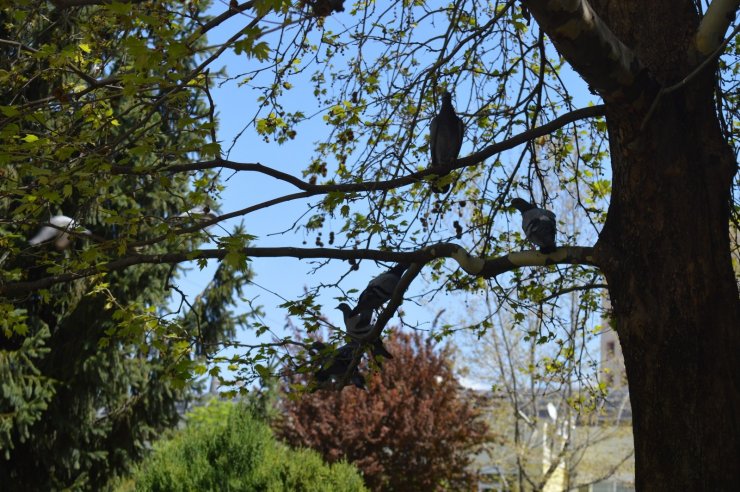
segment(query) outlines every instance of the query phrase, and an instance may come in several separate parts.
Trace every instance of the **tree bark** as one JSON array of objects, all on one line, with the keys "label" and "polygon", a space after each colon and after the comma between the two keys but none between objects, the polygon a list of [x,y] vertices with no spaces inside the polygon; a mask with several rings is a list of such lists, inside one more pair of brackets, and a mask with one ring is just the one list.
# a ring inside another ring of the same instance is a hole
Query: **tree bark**
[{"label": "tree bark", "polygon": [[[606,40],[611,32],[624,46],[621,53],[634,52],[636,62],[648,72],[648,91],[629,101],[602,93],[607,106],[613,185],[607,220],[593,255],[607,277],[617,331],[623,348],[632,404],[638,490],[735,490],[740,481],[740,347],[740,301],[730,257],[729,224],[732,179],[737,170],[734,154],[720,128],[713,99],[716,63],[711,63],[678,89],[655,101],[649,85],[668,87],[682,80],[702,62],[695,57],[696,33],[701,20],[691,1],[591,0],[591,6],[602,22],[588,22]],[[578,67],[594,67],[610,56],[606,51],[567,43],[548,31],[548,25],[568,25],[565,19],[552,19],[559,5],[579,6],[571,12],[589,12],[579,1],[553,2],[530,0],[537,21],[554,39],[565,57],[596,90],[590,73]],[[613,41],[602,46],[616,46]],[[625,90],[624,94],[641,92]]]},{"label": "tree bark", "polygon": [[[740,463],[740,305],[730,258],[728,222],[729,216],[729,192],[735,163],[717,127],[711,108],[690,110],[686,93],[668,100],[638,142],[623,138],[611,138],[614,184],[607,222],[596,249],[609,285],[617,331],[623,348],[633,408],[638,490],[729,490],[740,482],[740,469],[731,463]],[[629,135],[630,122],[617,116],[608,118],[611,135]]]},{"label": "tree bark", "polygon": [[[613,176],[613,188],[607,221],[596,248],[597,262],[602,265],[608,282],[617,330],[623,348],[632,403],[638,490],[734,490],[740,479],[740,382],[740,302],[731,262],[728,226],[732,180],[737,168],[733,153],[719,127],[712,97],[713,66],[682,89],[663,98],[647,121],[644,106],[607,104]],[[649,36],[673,37],[686,50],[695,22],[683,22],[682,39],[676,26],[640,30],[621,19],[615,22],[615,32],[649,39],[630,40],[655,77],[666,86],[692,69],[683,53],[667,53],[659,57],[650,46],[658,40]],[[646,17],[655,20],[658,13],[643,12]],[[675,66],[666,65],[666,59],[674,60]]]}]

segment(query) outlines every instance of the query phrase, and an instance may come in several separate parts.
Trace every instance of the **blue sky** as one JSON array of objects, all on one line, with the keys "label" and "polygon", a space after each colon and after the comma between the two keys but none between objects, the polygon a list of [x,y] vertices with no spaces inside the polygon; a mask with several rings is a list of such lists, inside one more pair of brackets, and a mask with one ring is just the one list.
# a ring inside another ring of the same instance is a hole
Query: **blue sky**
[{"label": "blue sky", "polygon": [[[348,264],[334,261],[314,274],[312,262],[288,258],[255,258],[251,265],[255,273],[254,284],[247,288],[245,294],[265,310],[263,322],[281,334],[286,321],[286,312],[277,306],[289,299],[298,299],[306,287],[334,281],[347,272]],[[258,162],[300,177],[313,152],[313,144],[323,138],[328,128],[318,116],[299,125],[297,138],[282,145],[266,143],[249,127],[234,144],[227,157],[237,162]],[[305,238],[308,247],[313,247],[313,237],[304,238],[301,234],[279,232],[290,229],[297,217],[307,209],[307,201],[299,200],[271,207],[222,224],[226,229],[243,220],[247,232],[258,237],[254,244],[260,246],[300,246]],[[222,85],[213,84],[212,93],[216,106],[219,123],[218,136],[223,149],[229,149],[234,138],[254,115],[256,98],[260,94],[248,85],[239,86],[236,79]],[[219,198],[220,213],[226,213],[298,190],[289,185],[257,173],[225,173],[225,190]],[[456,321],[464,316],[467,307],[457,295],[440,295],[435,298],[433,306],[417,306],[407,300],[402,307],[409,322],[428,329],[437,309],[446,308],[445,319]],[[202,272],[194,266],[188,274],[180,277],[178,286],[192,298],[204,289],[212,275],[217,263],[213,262]],[[228,50],[212,68],[212,72],[223,66],[230,76],[248,71],[257,62]],[[384,269],[366,261],[342,283],[342,288],[362,290],[368,281]],[[228,38],[244,26],[246,17],[242,15],[225,22],[209,35],[209,44],[216,44]],[[333,308],[339,303],[333,297],[342,294],[339,290],[324,290],[319,300],[325,314],[334,324],[341,325],[341,313]],[[285,102],[308,104],[314,99],[311,84],[293,81],[294,86]],[[582,81],[569,70],[565,70],[563,75],[576,90],[576,107],[586,106],[592,98]],[[337,30],[345,13],[338,13],[326,20],[326,28]],[[252,344],[255,340],[252,331],[240,331],[239,341]],[[427,285],[418,277],[411,292],[419,292]],[[222,12],[228,3],[216,0],[213,13]],[[398,325],[398,318],[394,316],[389,325]],[[219,234],[218,227],[210,231]]]}]

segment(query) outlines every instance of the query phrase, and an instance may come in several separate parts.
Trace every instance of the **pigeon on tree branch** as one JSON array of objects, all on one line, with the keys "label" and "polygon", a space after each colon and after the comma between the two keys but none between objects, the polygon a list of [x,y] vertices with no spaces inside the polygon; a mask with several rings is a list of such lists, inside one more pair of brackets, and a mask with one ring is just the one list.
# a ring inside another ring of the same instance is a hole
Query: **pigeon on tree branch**
[{"label": "pigeon on tree branch", "polygon": [[520,198],[514,198],[511,203],[511,207],[516,208],[522,214],[522,228],[525,233],[526,238],[540,248],[540,251],[545,254],[551,253],[556,250],[556,245],[555,241],[556,233],[556,215],[552,212],[535,206]]},{"label": "pigeon on tree branch", "polygon": [[[452,166],[456,160],[459,154],[462,145],[465,126],[462,120],[456,114],[452,104],[452,95],[446,91],[442,95],[442,102],[439,114],[432,119],[430,127],[430,140],[431,162],[431,166]],[[436,182],[432,184],[432,190],[436,193],[446,193],[450,187],[449,183],[439,187]],[[442,174],[438,179],[442,178],[447,174]]]},{"label": "pigeon on tree branch", "polygon": [[33,246],[44,243],[53,239],[55,247],[59,250],[63,250],[70,246],[72,240],[70,234],[65,231],[70,231],[79,234],[90,236],[92,232],[83,228],[73,219],[64,215],[58,215],[50,218],[49,222],[52,226],[44,226],[27,242]]},{"label": "pigeon on tree branch", "polygon": [[392,268],[376,277],[370,281],[364,291],[360,294],[357,305],[350,311],[350,316],[354,317],[364,311],[372,311],[380,307],[390,299],[404,272],[409,268],[410,264],[400,263]]},{"label": "pigeon on tree branch", "polygon": [[[347,334],[354,340],[363,341],[372,330],[373,326],[372,321],[372,310],[364,310],[355,315],[352,315],[352,310],[348,304],[344,303],[340,303],[336,308],[342,311]],[[371,353],[374,358],[378,356],[389,358],[393,358],[383,344],[380,335],[372,341],[371,348]]]},{"label": "pigeon on tree branch", "polygon": [[354,358],[355,351],[359,349],[359,343],[355,341],[349,342],[330,354],[325,353],[327,346],[318,340],[311,345],[311,352],[320,352],[321,360],[321,368],[315,373],[316,381],[321,385],[332,379],[338,379],[349,373],[349,381],[357,387],[361,389],[365,389],[365,379],[358,369],[358,364],[350,367]]}]

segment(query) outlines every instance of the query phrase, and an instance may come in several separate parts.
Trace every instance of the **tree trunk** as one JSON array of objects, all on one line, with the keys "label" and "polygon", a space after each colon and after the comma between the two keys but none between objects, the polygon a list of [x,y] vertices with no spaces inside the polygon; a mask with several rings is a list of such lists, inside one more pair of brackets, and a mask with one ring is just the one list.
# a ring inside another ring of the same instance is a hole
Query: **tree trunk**
[{"label": "tree trunk", "polygon": [[[731,262],[728,228],[733,174],[738,170],[734,155],[720,129],[713,99],[715,66],[711,64],[681,87],[662,98],[647,119],[654,96],[639,102],[606,101],[613,177],[613,187],[607,221],[595,249],[596,258],[607,277],[617,330],[623,348],[633,411],[637,489],[647,491],[674,490],[736,490],[740,480],[740,351],[740,300]],[[595,11],[610,29],[635,54],[657,85],[666,88],[685,78],[698,64],[692,47],[700,18],[692,1],[590,0]]]},{"label": "tree trunk", "polygon": [[610,136],[614,186],[607,221],[595,251],[607,277],[617,329],[624,353],[633,411],[638,490],[735,490],[740,482],[740,352],[740,300],[731,262],[728,224],[732,178],[737,169],[733,153],[721,134],[712,99],[712,69],[682,89],[664,98],[641,130],[646,112],[608,105],[607,120]]}]

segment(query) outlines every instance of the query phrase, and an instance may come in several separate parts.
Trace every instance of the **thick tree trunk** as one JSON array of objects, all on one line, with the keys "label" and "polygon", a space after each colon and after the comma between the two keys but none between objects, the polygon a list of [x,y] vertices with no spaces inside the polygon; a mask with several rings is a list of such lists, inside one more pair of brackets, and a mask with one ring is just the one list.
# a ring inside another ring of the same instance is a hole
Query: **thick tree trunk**
[{"label": "thick tree trunk", "polygon": [[734,157],[720,131],[712,100],[711,70],[685,88],[665,98],[641,130],[646,111],[610,105],[607,117],[610,135],[613,176],[613,189],[607,222],[596,248],[596,256],[607,277],[618,334],[623,348],[633,410],[638,490],[736,490],[740,481],[740,303],[731,262],[728,225],[732,177],[736,171]]},{"label": "thick tree trunk", "polygon": [[[680,89],[664,97],[646,121],[653,96],[630,101],[606,101],[614,186],[607,221],[595,249],[595,257],[607,277],[618,334],[623,347],[632,403],[638,491],[709,490],[737,490],[740,479],[740,300],[731,262],[728,229],[732,180],[738,165],[719,127],[713,100],[714,66],[709,66]],[[595,11],[617,38],[633,51],[653,81],[665,88],[681,80],[697,66],[694,38],[700,19],[692,2],[687,0],[589,0]]]}]

